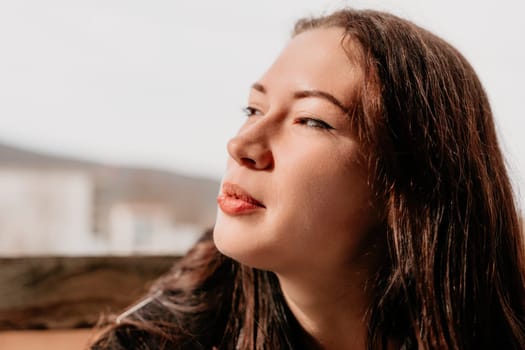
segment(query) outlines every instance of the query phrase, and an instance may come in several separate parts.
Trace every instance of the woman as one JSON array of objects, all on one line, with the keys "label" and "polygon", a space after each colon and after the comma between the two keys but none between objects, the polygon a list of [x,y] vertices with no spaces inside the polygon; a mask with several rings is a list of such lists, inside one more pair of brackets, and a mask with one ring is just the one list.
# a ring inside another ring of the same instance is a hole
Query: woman
[{"label": "woman", "polygon": [[209,233],[174,267],[174,271],[156,283],[147,302],[138,305],[109,324],[92,349],[525,349],[523,245],[519,220],[495,131],[488,100],[471,66],[457,51],[441,39],[407,21],[385,13],[345,9],[321,18],[299,20],[290,42],[272,66],[251,88],[246,122],[228,145],[230,157],[218,199],[219,211],[212,241]]}]

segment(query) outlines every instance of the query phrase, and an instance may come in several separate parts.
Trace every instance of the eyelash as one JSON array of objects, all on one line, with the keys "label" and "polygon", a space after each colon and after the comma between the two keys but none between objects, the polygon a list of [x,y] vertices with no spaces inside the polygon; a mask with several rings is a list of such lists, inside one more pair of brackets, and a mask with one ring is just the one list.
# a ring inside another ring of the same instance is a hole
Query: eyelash
[{"label": "eyelash", "polygon": [[260,116],[264,114],[259,110],[256,108],[248,106],[244,107],[243,106],[242,110],[246,117],[250,117],[255,116],[258,112]]},{"label": "eyelash", "polygon": [[[335,129],[324,121],[312,118],[299,118],[298,121],[299,124],[305,125],[309,127],[322,129],[326,130],[330,130]],[[316,125],[308,125],[308,124],[313,122]]]},{"label": "eyelash", "polygon": [[[304,118],[298,118],[297,122],[302,125],[305,125],[312,128],[317,128],[321,129],[330,130],[334,129],[334,128],[325,122],[321,120],[313,118],[308,118],[302,117]],[[252,107],[249,106],[242,108],[243,113],[248,117],[252,117],[257,115],[262,116],[263,114],[259,109]],[[316,125],[307,125],[310,123],[314,123]]]}]

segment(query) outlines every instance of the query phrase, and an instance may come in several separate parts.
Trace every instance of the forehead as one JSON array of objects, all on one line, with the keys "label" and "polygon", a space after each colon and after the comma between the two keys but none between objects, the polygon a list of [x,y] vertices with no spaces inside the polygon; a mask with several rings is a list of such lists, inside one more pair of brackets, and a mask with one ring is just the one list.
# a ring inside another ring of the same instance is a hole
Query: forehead
[{"label": "forehead", "polygon": [[291,39],[280,55],[259,82],[271,89],[295,90],[308,89],[316,89],[328,92],[345,102],[349,103],[354,96],[356,86],[362,79],[361,69],[356,60],[349,57],[349,53],[353,55],[352,51],[357,49],[347,39],[343,42],[344,29],[334,27],[309,30],[299,34]]}]

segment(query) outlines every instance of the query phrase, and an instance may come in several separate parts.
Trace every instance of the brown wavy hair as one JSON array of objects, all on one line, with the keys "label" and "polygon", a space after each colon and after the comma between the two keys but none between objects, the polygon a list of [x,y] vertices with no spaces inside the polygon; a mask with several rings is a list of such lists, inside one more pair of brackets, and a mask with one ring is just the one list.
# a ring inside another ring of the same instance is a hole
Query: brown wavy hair
[{"label": "brown wavy hair", "polygon": [[[295,26],[294,35],[317,28],[340,27],[346,32],[340,43],[353,61],[359,63],[365,73],[351,117],[359,139],[367,151],[370,185],[384,204],[388,249],[388,255],[373,281],[375,297],[367,312],[368,334],[368,349],[385,349],[392,345],[407,349],[525,349],[524,258],[522,231],[503,157],[497,140],[492,114],[487,97],[473,69],[459,52],[440,38],[406,20],[378,11],[345,9],[323,17],[302,19]],[[303,349],[310,340],[285,304],[277,278],[273,273],[244,266],[220,254],[208,234],[175,266],[173,271],[155,284],[148,303],[115,323],[110,320],[91,349]]]}]

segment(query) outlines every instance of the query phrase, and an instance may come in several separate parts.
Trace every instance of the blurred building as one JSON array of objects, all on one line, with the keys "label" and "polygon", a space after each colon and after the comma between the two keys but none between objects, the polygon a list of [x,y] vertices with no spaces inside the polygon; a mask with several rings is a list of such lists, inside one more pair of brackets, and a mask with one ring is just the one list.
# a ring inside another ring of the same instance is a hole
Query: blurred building
[{"label": "blurred building", "polygon": [[30,254],[36,254],[49,251],[76,249],[80,248],[76,242],[88,242],[90,233],[92,213],[92,192],[93,184],[91,178],[82,172],[49,170],[43,171],[2,167],[0,173],[0,254],[5,255],[18,252],[24,252]]},{"label": "blurred building", "polygon": [[215,214],[215,198],[219,185],[216,181],[183,176],[167,171],[117,167],[28,152],[0,144],[0,256],[47,254],[73,255],[110,254],[180,254],[186,251],[205,230],[213,225]]}]

